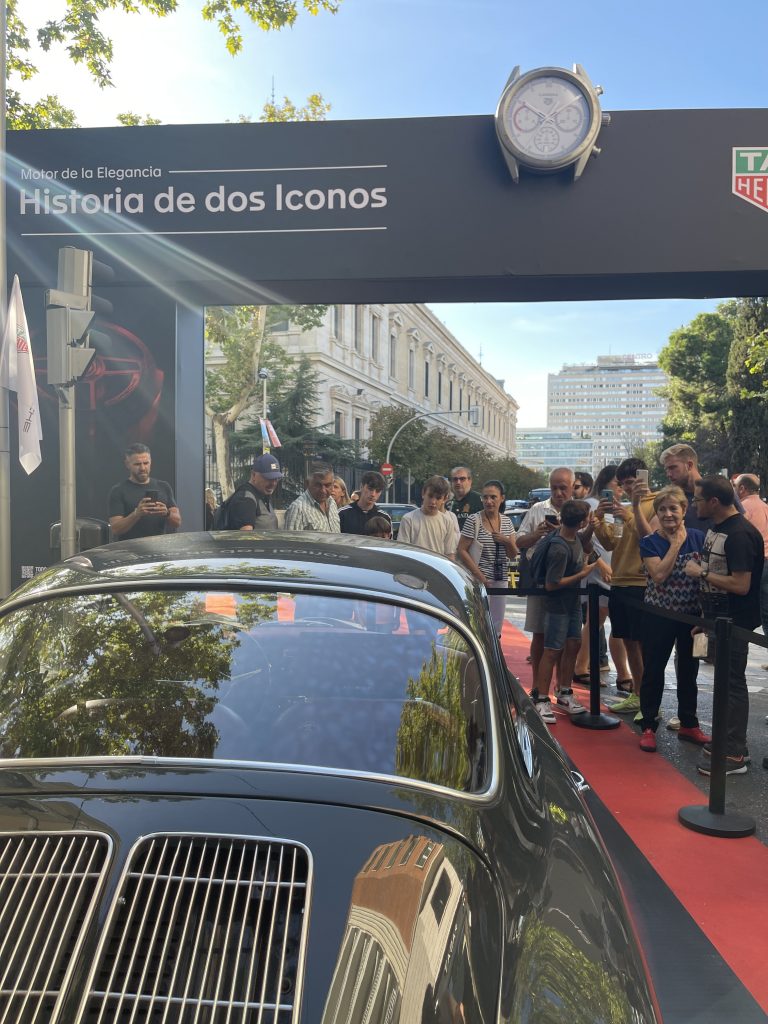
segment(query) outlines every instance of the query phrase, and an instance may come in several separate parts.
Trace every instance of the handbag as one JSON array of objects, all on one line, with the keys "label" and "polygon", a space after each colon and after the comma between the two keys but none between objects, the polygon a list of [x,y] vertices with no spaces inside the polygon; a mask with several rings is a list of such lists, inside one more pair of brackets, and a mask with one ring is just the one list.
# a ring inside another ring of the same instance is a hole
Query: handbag
[{"label": "handbag", "polygon": [[474,519],[474,540],[470,543],[468,551],[470,558],[478,565],[483,551],[483,543],[479,540],[480,518],[480,514],[475,514]]}]

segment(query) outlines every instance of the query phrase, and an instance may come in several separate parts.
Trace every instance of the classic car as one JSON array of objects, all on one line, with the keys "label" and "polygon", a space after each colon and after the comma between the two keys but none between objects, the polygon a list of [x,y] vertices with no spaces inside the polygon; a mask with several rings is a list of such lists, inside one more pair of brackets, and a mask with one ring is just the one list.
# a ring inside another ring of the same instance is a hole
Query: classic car
[{"label": "classic car", "polygon": [[108,545],[71,557],[25,584],[0,606],[0,1011],[13,1024],[92,1022],[276,1022],[280,1024],[595,1022],[657,1022],[655,1000],[616,877],[565,759],[503,661],[483,592],[457,564],[428,552],[352,535],[223,532],[169,536]]}]

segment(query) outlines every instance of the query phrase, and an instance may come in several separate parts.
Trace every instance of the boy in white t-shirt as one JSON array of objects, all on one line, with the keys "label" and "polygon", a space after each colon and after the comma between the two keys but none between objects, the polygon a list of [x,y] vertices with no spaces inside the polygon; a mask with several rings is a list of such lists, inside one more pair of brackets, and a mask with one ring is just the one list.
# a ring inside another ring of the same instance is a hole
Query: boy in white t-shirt
[{"label": "boy in white t-shirt", "polygon": [[451,493],[450,485],[444,477],[436,475],[428,479],[423,486],[421,508],[405,514],[401,520],[397,541],[420,547],[446,556],[455,560],[460,535],[457,517],[453,513],[445,511],[445,503]]}]

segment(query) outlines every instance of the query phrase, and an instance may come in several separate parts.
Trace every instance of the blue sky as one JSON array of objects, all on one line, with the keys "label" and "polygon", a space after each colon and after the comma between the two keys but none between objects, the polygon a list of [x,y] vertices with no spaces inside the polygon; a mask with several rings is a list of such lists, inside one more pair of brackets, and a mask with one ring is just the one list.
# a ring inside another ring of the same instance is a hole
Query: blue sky
[{"label": "blue sky", "polygon": [[[76,110],[81,126],[113,125],[118,111],[149,113],[167,123],[207,123],[258,115],[271,90],[300,104],[314,91],[332,104],[331,118],[347,119],[492,113],[511,68],[583,65],[594,82],[603,85],[605,110],[768,106],[765,51],[768,34],[768,0],[743,0],[738,6],[709,1],[650,0],[634,5],[612,0],[408,0],[343,0],[338,15],[302,16],[292,30],[266,35],[243,21],[245,48],[237,58],[230,57],[216,28],[200,19],[201,0],[179,0],[179,13],[165,19],[144,15],[107,14],[101,22],[115,43],[114,88],[102,92],[59,54],[40,55],[38,63],[43,73],[25,91],[30,97],[51,91]],[[546,376],[566,362],[593,360],[599,353],[658,352],[674,329],[717,305],[715,301],[664,300],[647,302],[439,305],[431,307],[476,358],[482,348],[484,366],[505,383],[520,404],[519,425],[537,426],[545,423]],[[65,0],[18,0],[31,30],[63,12]]]}]

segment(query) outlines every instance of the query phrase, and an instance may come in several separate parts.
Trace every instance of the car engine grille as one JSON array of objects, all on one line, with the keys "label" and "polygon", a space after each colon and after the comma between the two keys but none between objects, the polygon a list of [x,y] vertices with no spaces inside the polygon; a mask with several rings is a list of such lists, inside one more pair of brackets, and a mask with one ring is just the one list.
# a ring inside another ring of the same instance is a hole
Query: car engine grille
[{"label": "car engine grille", "polygon": [[113,906],[79,1019],[90,1024],[126,1024],[130,1022],[180,1024],[257,1024],[290,1024],[297,1019],[305,940],[310,868],[308,851],[294,844],[238,837],[173,835],[154,835],[141,840],[132,851]]},{"label": "car engine grille", "polygon": [[110,840],[98,833],[0,835],[0,1021],[16,1024],[50,1021],[65,983],[67,968],[73,961],[96,904],[100,880],[104,877],[111,848]]}]

